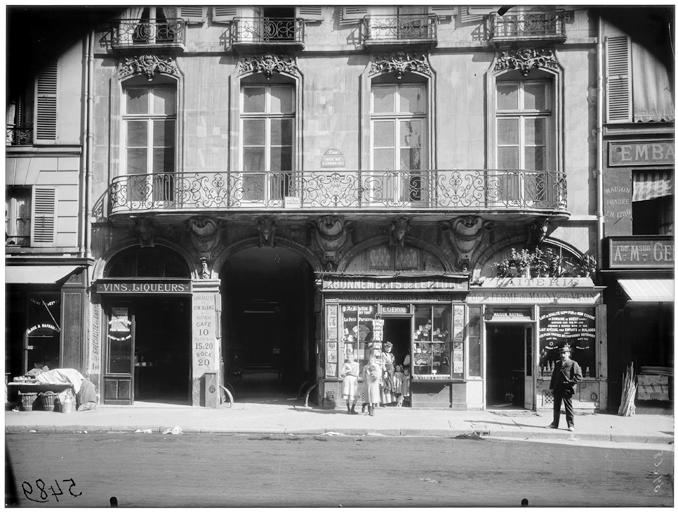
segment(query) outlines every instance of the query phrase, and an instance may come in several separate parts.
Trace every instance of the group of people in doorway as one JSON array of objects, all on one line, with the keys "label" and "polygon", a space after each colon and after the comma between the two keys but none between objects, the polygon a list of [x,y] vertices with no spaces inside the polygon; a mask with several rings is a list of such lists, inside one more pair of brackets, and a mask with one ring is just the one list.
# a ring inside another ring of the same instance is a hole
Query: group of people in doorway
[{"label": "group of people in doorway", "polygon": [[401,364],[396,364],[394,355],[392,351],[393,346],[391,342],[385,341],[381,352],[377,349],[372,349],[367,363],[364,367],[361,375],[359,362],[357,361],[354,353],[349,354],[339,375],[343,378],[342,391],[342,398],[345,400],[348,414],[358,414],[355,409],[359,398],[362,403],[362,414],[367,409],[369,415],[373,416],[377,407],[394,405],[400,408],[410,396],[410,355],[406,355]]}]

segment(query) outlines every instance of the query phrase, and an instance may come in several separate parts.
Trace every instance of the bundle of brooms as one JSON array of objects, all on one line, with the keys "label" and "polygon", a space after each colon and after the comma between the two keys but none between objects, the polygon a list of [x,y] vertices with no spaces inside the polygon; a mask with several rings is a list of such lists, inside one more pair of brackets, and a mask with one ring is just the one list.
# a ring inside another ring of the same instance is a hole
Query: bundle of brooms
[{"label": "bundle of brooms", "polygon": [[634,374],[633,363],[631,363],[624,374],[622,395],[621,402],[618,412],[618,415],[625,416],[633,416],[635,413],[635,398],[637,386],[636,381],[636,377]]}]

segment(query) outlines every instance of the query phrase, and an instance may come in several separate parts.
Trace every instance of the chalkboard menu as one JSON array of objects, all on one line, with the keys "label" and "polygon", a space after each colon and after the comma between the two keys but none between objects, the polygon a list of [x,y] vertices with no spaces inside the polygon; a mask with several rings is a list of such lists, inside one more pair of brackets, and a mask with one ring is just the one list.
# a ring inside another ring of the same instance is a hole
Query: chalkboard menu
[{"label": "chalkboard menu", "polygon": [[579,363],[585,376],[594,376],[595,372],[596,321],[594,308],[572,308],[555,310],[544,308],[541,311],[539,327],[540,331],[540,370],[542,375],[549,374],[552,370],[555,361],[559,360],[559,349],[567,344],[571,350],[571,357]]}]

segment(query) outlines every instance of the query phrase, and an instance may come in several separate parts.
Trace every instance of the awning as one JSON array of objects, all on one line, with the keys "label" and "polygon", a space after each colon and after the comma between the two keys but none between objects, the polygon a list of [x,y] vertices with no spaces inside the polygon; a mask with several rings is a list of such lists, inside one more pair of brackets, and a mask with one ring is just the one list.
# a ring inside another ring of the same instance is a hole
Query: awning
[{"label": "awning", "polygon": [[632,201],[644,201],[673,195],[673,171],[667,170],[656,170],[651,171],[633,171],[633,190]]},{"label": "awning", "polygon": [[59,265],[49,266],[43,265],[37,266],[5,266],[5,282],[8,284],[46,284],[55,283],[81,267],[73,265]]},{"label": "awning", "polygon": [[674,280],[670,279],[619,279],[618,282],[621,287],[628,296],[631,302],[674,302]]}]

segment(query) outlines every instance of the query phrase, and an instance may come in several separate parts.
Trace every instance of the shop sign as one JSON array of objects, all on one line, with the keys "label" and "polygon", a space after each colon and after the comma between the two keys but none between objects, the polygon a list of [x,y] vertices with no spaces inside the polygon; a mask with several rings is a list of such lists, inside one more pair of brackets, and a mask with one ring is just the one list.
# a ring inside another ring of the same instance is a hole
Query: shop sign
[{"label": "shop sign", "polygon": [[382,314],[409,314],[409,306],[407,305],[388,306],[384,305],[381,309]]},{"label": "shop sign", "polygon": [[339,150],[335,148],[330,148],[321,156],[321,168],[345,168],[345,159],[343,153]]},{"label": "shop sign", "polygon": [[145,281],[137,280],[123,281],[117,280],[115,281],[98,281],[96,284],[96,292],[100,294],[128,294],[132,295],[149,294],[173,295],[180,294],[191,294],[191,283],[187,281],[180,282],[154,281]]},{"label": "shop sign", "polygon": [[600,300],[600,292],[597,290],[583,291],[542,291],[520,290],[495,290],[482,293],[477,292],[469,294],[466,300],[467,304],[535,304],[544,305],[567,304],[597,304]]},{"label": "shop sign", "polygon": [[622,268],[673,268],[674,264],[674,247],[673,240],[668,237],[661,239],[655,239],[609,238],[609,269]]},{"label": "shop sign", "polygon": [[218,362],[217,328],[217,319],[215,293],[194,293],[192,300],[192,312],[193,334],[192,338],[193,348],[193,377],[198,378],[207,372],[216,372],[218,368],[217,360]]},{"label": "shop sign", "polygon": [[589,287],[594,285],[590,278],[551,278],[547,277],[541,278],[522,278],[513,277],[509,278],[485,278],[481,285],[484,288],[546,288],[550,287],[557,288]]},{"label": "shop sign", "polygon": [[635,141],[613,142],[609,142],[609,152],[608,165],[612,167],[617,166],[659,165],[673,165],[675,155],[673,142],[669,141]]},{"label": "shop sign", "polygon": [[326,278],[322,280],[322,291],[431,291],[435,292],[448,291],[464,291],[468,289],[467,281],[453,281],[439,278],[416,280],[400,280],[336,279]]}]

